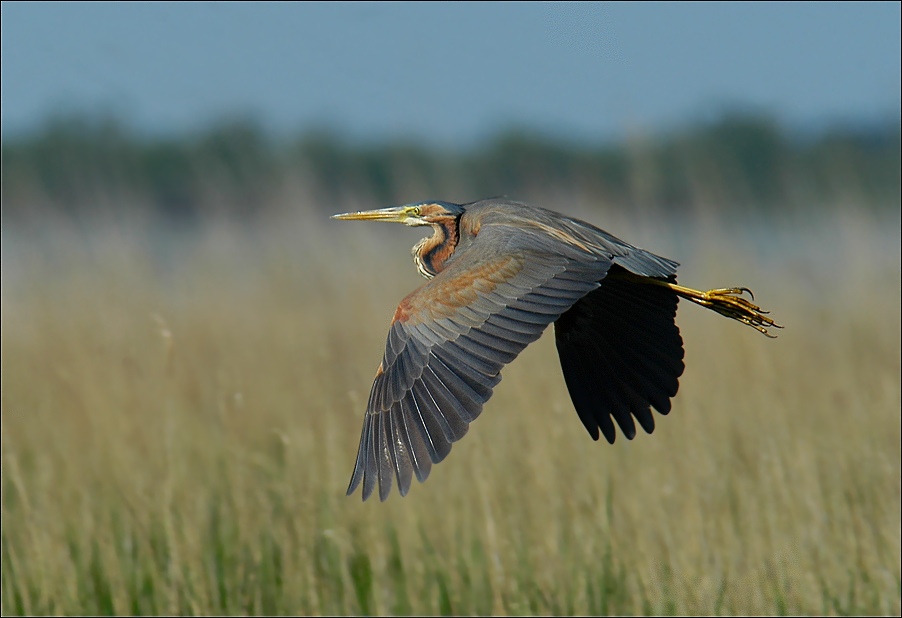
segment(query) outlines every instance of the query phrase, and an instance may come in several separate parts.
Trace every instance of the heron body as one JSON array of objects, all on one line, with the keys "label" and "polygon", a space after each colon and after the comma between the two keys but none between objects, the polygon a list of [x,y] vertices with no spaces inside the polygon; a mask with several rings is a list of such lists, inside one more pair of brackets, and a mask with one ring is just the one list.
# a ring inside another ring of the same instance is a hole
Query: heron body
[{"label": "heron body", "polygon": [[369,396],[357,458],[348,491],[349,496],[362,481],[364,501],[378,486],[380,499],[385,501],[395,480],[402,496],[408,492],[414,475],[423,483],[434,464],[442,461],[475,420],[500,380],[500,371],[554,322],[556,346],[567,387],[578,416],[595,441],[602,435],[612,444],[616,436],[615,422],[628,440],[636,435],[636,421],[647,434],[654,430],[652,408],[667,415],[684,368],[682,338],[674,320],[679,296],[764,332],[777,325],[741,295],[746,288],[728,288],[700,292],[675,284],[678,263],[631,245],[590,224],[546,209],[501,199],[490,199],[463,205],[437,201],[333,216],[338,219],[377,220],[432,227],[435,232],[412,247],[417,270],[430,280],[401,301],[392,317],[386,348]]}]

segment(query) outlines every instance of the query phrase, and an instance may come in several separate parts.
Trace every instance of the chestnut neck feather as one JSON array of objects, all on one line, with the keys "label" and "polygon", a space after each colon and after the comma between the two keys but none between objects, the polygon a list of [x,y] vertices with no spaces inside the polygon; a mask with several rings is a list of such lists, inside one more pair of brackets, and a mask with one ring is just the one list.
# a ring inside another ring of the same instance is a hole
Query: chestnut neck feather
[{"label": "chestnut neck feather", "polygon": [[446,262],[454,252],[459,240],[458,219],[454,217],[446,217],[432,223],[434,234],[430,237],[425,238],[415,245],[412,252],[418,271],[425,277],[430,279],[443,270]]}]

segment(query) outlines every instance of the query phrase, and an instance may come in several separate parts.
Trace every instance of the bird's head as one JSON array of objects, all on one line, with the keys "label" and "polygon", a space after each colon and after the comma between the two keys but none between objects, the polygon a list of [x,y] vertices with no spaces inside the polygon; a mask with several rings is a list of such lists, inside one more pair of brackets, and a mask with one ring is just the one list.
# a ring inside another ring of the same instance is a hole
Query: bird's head
[{"label": "bird's head", "polygon": [[332,219],[347,220],[363,220],[402,223],[409,226],[438,225],[445,225],[449,222],[455,220],[465,212],[463,207],[453,203],[438,201],[426,201],[395,207],[333,215]]}]

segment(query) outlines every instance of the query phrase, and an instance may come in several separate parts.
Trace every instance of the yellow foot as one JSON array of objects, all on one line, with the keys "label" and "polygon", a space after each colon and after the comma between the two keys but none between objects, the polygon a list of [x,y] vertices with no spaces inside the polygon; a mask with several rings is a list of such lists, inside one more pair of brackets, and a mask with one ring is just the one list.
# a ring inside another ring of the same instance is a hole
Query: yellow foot
[{"label": "yellow foot", "polygon": [[746,292],[753,301],[754,296],[750,289],[742,287],[714,289],[702,292],[660,280],[660,284],[670,288],[680,296],[692,302],[747,325],[772,339],[776,337],[767,330],[771,328],[784,328],[766,315],[768,313],[743,296]]},{"label": "yellow foot", "polygon": [[618,273],[619,277],[641,283],[652,284],[667,288],[673,291],[679,296],[699,305],[747,325],[768,337],[775,338],[769,331],[770,328],[782,329],[783,327],[767,316],[768,313],[743,296],[746,292],[753,301],[755,297],[749,288],[741,287],[712,289],[704,292],[684,287],[666,280],[634,275],[630,273]]}]

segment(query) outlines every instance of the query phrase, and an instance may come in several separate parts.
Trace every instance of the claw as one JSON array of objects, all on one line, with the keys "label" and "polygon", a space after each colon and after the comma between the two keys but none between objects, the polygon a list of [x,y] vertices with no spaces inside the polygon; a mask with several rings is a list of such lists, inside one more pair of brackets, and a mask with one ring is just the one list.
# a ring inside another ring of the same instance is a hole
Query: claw
[{"label": "claw", "polygon": [[750,296],[752,301],[754,301],[754,294],[749,288],[743,287],[735,287],[731,288],[722,288],[709,290],[703,294],[714,295],[727,295],[738,296],[746,293]]},{"label": "claw", "polygon": [[767,312],[762,310],[755,304],[741,297],[742,292],[747,292],[754,301],[754,296],[750,289],[744,288],[715,289],[704,292],[699,292],[684,289],[676,290],[680,295],[689,300],[749,326],[771,338],[776,338],[766,329],[771,328],[784,328],[772,319],[766,316]]}]

